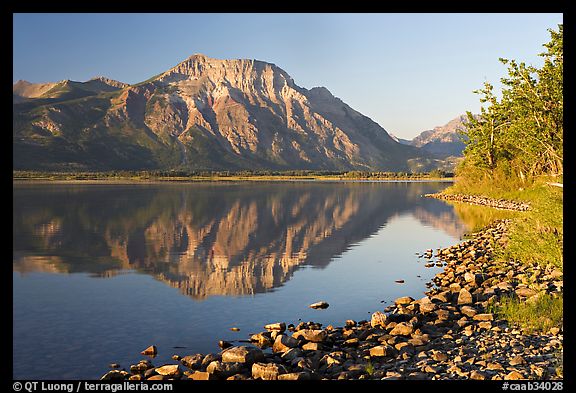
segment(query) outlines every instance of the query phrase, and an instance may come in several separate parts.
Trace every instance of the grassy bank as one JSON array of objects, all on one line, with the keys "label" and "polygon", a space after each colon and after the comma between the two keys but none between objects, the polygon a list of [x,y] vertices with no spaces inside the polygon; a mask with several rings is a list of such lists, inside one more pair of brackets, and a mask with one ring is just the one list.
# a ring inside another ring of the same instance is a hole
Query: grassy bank
[{"label": "grassy bank", "polygon": [[[508,184],[501,186],[494,182],[474,183],[457,180],[455,184],[444,191],[448,193],[478,195],[530,203],[530,209],[525,212],[505,212],[479,206],[469,207],[457,206],[456,211],[464,221],[474,220],[472,226],[487,225],[490,220],[506,216],[513,219],[509,230],[507,245],[496,249],[497,262],[504,264],[512,260],[528,265],[538,264],[542,269],[553,267],[558,272],[563,272],[563,189],[546,183],[553,182],[562,182],[562,179],[542,177],[530,184]],[[553,327],[561,327],[563,322],[563,297],[553,297],[542,293],[530,302],[522,302],[515,298],[505,298],[492,306],[493,311],[502,317],[520,326],[528,331],[546,331]]]}]

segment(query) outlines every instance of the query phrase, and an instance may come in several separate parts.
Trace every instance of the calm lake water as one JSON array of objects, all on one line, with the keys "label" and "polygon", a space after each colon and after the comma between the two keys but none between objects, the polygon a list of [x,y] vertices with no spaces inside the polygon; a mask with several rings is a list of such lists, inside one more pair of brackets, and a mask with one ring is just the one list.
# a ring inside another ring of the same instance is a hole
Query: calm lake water
[{"label": "calm lake water", "polygon": [[[244,340],[268,323],[311,321],[342,326],[347,319],[363,320],[401,296],[424,297],[425,285],[441,268],[424,268],[426,260],[415,254],[457,243],[467,230],[448,203],[420,195],[442,190],[451,183],[429,182],[221,182],[184,184],[13,184],[13,379],[97,379],[109,370],[109,363],[116,362],[127,369],[143,357],[139,352],[153,343],[160,353],[152,362],[157,366],[172,362],[171,355],[218,352],[217,340]],[[323,310],[309,309],[308,304],[325,300],[331,306]]]}]

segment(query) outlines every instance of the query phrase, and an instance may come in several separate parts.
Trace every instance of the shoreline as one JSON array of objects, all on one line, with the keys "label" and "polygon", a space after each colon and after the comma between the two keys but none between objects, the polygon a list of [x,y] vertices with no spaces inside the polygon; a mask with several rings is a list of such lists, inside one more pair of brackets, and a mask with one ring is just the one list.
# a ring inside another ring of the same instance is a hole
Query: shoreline
[{"label": "shoreline", "polygon": [[[273,321],[261,332],[248,338],[251,345],[221,344],[222,352],[206,354],[173,354],[174,363],[155,367],[149,359],[129,366],[130,371],[113,369],[101,377],[105,380],[189,380],[264,379],[268,380],[377,379],[395,379],[558,380],[563,379],[563,367],[560,355],[563,350],[563,330],[554,327],[544,334],[531,334],[511,325],[491,312],[491,306],[501,298],[511,296],[527,302],[536,301],[541,293],[562,297],[562,272],[552,267],[542,268],[536,265],[523,265],[519,262],[497,263],[493,257],[494,244],[505,242],[509,220],[497,220],[461,243],[437,251],[435,256],[430,249],[420,256],[444,265],[444,270],[436,275],[421,299],[402,297],[395,300],[394,305],[373,313],[369,321],[347,321],[345,326],[337,327],[310,322],[295,326]],[[525,279],[535,275],[535,282]]]},{"label": "shoreline", "polygon": [[112,179],[108,178],[98,179],[67,179],[31,178],[12,178],[13,184],[159,184],[174,183],[181,184],[207,182],[221,183],[232,182],[325,182],[342,182],[359,183],[368,182],[373,183],[384,182],[454,182],[454,178],[430,178],[426,177],[386,178],[371,178],[321,177],[292,177],[288,176],[266,177],[251,176],[245,177],[233,177],[205,177],[183,178],[126,178]]}]

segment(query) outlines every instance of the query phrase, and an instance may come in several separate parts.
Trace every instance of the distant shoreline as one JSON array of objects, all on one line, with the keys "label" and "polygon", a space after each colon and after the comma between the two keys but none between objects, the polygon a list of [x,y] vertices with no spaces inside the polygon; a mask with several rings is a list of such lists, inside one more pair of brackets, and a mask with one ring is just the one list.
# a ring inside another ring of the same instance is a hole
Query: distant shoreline
[{"label": "distant shoreline", "polygon": [[112,184],[129,183],[177,183],[255,181],[285,182],[291,181],[353,182],[394,182],[419,181],[426,182],[430,181],[453,182],[454,178],[450,175],[436,174],[415,174],[380,172],[349,172],[324,174],[320,173],[306,174],[243,174],[215,173],[183,175],[159,175],[144,173],[124,174],[96,173],[63,173],[41,172],[22,172],[14,171],[12,181],[19,183],[77,183],[81,184],[96,183],[108,183]]}]

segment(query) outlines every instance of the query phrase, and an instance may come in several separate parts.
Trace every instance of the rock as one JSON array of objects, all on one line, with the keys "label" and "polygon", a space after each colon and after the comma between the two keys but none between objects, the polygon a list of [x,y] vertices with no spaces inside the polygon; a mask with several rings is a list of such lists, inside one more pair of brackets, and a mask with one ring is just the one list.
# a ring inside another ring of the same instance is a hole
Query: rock
[{"label": "rock", "polygon": [[157,354],[157,349],[155,345],[152,345],[142,351],[141,352],[142,355],[152,356],[156,356]]},{"label": "rock", "polygon": [[442,303],[446,303],[451,301],[451,296],[452,298],[451,292],[448,290],[439,293],[431,297],[431,301],[434,301]]},{"label": "rock", "polygon": [[227,378],[241,371],[243,365],[240,363],[222,362],[217,360],[212,362],[207,366],[206,371],[211,374],[214,374],[215,377],[222,378]]},{"label": "rock", "polygon": [[188,355],[181,358],[180,361],[183,365],[191,369],[199,369],[202,363],[203,357],[205,357],[201,354],[196,354],[194,355]]},{"label": "rock", "polygon": [[399,322],[389,333],[390,335],[395,336],[409,336],[413,331],[414,330],[412,324],[405,322]]},{"label": "rock", "polygon": [[217,360],[221,360],[221,355],[219,354],[215,354],[209,353],[211,354],[207,354],[202,360],[201,366],[203,367],[207,367],[210,363]]},{"label": "rock", "polygon": [[400,297],[394,300],[394,303],[397,305],[407,305],[414,301],[414,300],[412,297],[408,296],[403,296],[405,297]]},{"label": "rock", "polygon": [[504,370],[503,366],[499,363],[493,362],[491,362],[487,364],[486,369],[489,370]]},{"label": "rock", "polygon": [[262,332],[260,333],[254,334],[250,337],[250,341],[256,345],[262,348],[268,347],[273,345],[274,341],[271,336],[271,332]]},{"label": "rock", "polygon": [[234,345],[233,344],[227,341],[220,340],[218,343],[218,344],[221,349],[225,349],[230,347]]},{"label": "rock", "polygon": [[473,307],[464,305],[465,306],[461,306],[460,311],[465,315],[468,317],[473,317],[477,314],[477,310],[474,308]]},{"label": "rock", "polygon": [[487,314],[477,314],[473,316],[473,320],[480,321],[490,321],[494,320],[494,318],[493,314],[489,313],[485,313]]},{"label": "rock", "polygon": [[303,355],[303,350],[299,348],[292,348],[287,351],[282,353],[281,358],[283,361],[287,361],[290,362],[297,358],[301,358]]},{"label": "rock", "polygon": [[292,337],[296,339],[302,338],[303,339],[310,342],[318,342],[320,343],[326,340],[327,336],[327,332],[323,330],[307,329],[303,329],[293,333]]},{"label": "rock", "polygon": [[349,319],[347,321],[346,319],[345,326],[348,327],[353,327],[357,326],[357,322],[355,320]]},{"label": "rock", "polygon": [[290,349],[290,348],[294,348],[298,347],[300,341],[290,336],[284,335],[285,334],[281,334],[276,337],[276,338],[273,344],[273,352],[284,352]]},{"label": "rock", "polygon": [[471,283],[476,283],[475,274],[471,273],[472,272],[467,272],[464,274],[464,278],[466,282]]},{"label": "rock", "polygon": [[470,374],[470,379],[477,380],[485,380],[486,378],[486,377],[483,373],[476,370],[473,370]]},{"label": "rock", "polygon": [[195,380],[214,380],[218,378],[213,374],[203,371],[194,371],[194,372],[189,375],[188,374],[188,379]]},{"label": "rock", "polygon": [[469,291],[464,288],[462,288],[459,293],[457,301],[458,306],[459,305],[463,305],[472,304],[473,302],[472,296]]},{"label": "rock", "polygon": [[264,353],[258,348],[242,346],[232,347],[222,352],[222,362],[228,363],[233,362],[243,363],[247,364],[251,364],[255,362],[264,360]]},{"label": "rock", "polygon": [[520,355],[517,355],[509,361],[509,364],[512,366],[520,365],[522,364],[526,364],[526,360]]},{"label": "rock", "polygon": [[357,347],[360,343],[360,342],[359,338],[355,337],[356,338],[352,338],[345,341],[340,345],[343,347]]},{"label": "rock", "polygon": [[324,309],[330,306],[329,305],[327,302],[321,301],[319,302],[314,303],[310,305],[309,304],[309,308],[318,309]]},{"label": "rock", "polygon": [[286,373],[286,369],[282,365],[278,365],[273,363],[254,363],[251,370],[252,372],[252,376],[254,379],[273,380],[277,380],[279,375]]},{"label": "rock", "polygon": [[127,379],[130,381],[137,381],[144,380],[144,376],[140,374],[134,374],[136,375],[132,375]]},{"label": "rock", "polygon": [[147,378],[147,380],[165,380],[167,377],[163,375],[155,374],[157,375],[153,375]]},{"label": "rock", "polygon": [[277,378],[279,380],[310,380],[312,375],[308,372],[304,371],[301,372],[296,372],[283,374],[279,374]]},{"label": "rock", "polygon": [[522,297],[530,297],[536,295],[537,293],[536,291],[530,288],[524,287],[519,287],[521,288],[516,288],[515,292],[517,296]]},{"label": "rock", "polygon": [[426,345],[429,341],[429,339],[428,335],[420,335],[412,334],[412,338],[407,341],[415,347]]},{"label": "rock", "polygon": [[273,323],[265,325],[264,328],[265,329],[269,331],[275,331],[284,332],[286,329],[286,325],[284,322],[280,322],[278,323]]},{"label": "rock", "polygon": [[99,379],[101,380],[108,381],[112,381],[125,380],[129,375],[130,374],[126,371],[122,370],[111,370]]},{"label": "rock", "polygon": [[398,279],[400,280],[395,280],[396,283],[402,283],[406,282],[402,279]]},{"label": "rock", "polygon": [[378,327],[385,328],[387,321],[387,315],[379,311],[376,311],[376,312],[372,314],[370,324],[373,328]]},{"label": "rock", "polygon": [[432,359],[433,359],[440,362],[444,362],[448,360],[448,358],[447,354],[437,350],[435,351],[434,351],[432,355]]},{"label": "rock", "polygon": [[302,349],[304,350],[315,351],[320,350],[323,348],[321,343],[313,342],[309,342],[302,345]]},{"label": "rock", "polygon": [[418,307],[420,312],[424,313],[428,313],[434,311],[437,307],[437,305],[431,301],[431,299],[427,296],[425,296],[417,301]]},{"label": "rock", "polygon": [[177,375],[181,374],[181,370],[179,365],[166,365],[159,367],[155,368],[156,373],[160,375],[171,377],[177,376]]},{"label": "rock", "polygon": [[504,376],[504,380],[520,380],[525,379],[524,375],[519,372],[514,370],[514,371],[509,372],[508,374]]},{"label": "rock", "polygon": [[240,331],[240,328],[236,327],[231,327],[230,330],[233,331],[237,332]]},{"label": "rock", "polygon": [[395,356],[396,352],[392,346],[388,345],[380,345],[372,348],[369,351],[370,356],[377,357],[391,357]]},{"label": "rock", "polygon": [[436,316],[439,321],[448,320],[450,317],[450,312],[447,310],[443,309],[439,309],[435,311]]},{"label": "rock", "polygon": [[552,327],[552,329],[551,327],[549,331],[550,333],[550,334],[554,335],[558,335],[560,331],[561,330],[557,327]]}]

